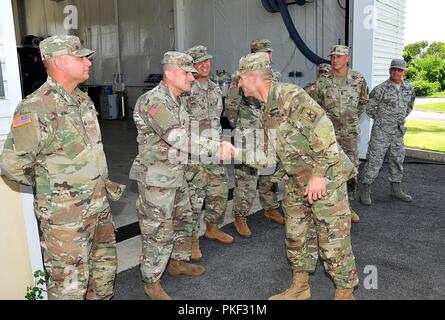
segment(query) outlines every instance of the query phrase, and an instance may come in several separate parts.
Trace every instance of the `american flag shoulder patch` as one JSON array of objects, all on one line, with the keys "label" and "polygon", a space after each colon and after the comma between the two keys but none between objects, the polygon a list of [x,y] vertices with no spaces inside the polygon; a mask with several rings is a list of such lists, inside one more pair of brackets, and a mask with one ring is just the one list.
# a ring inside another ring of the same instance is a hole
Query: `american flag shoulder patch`
[{"label": "american flag shoulder patch", "polygon": [[155,116],[160,110],[161,112],[161,106],[158,104],[154,104],[156,105],[151,106],[150,110],[148,112],[151,116]]},{"label": "american flag shoulder patch", "polygon": [[15,128],[23,126],[32,123],[32,115],[33,114],[29,113],[28,114],[16,116],[13,120],[13,127]]}]

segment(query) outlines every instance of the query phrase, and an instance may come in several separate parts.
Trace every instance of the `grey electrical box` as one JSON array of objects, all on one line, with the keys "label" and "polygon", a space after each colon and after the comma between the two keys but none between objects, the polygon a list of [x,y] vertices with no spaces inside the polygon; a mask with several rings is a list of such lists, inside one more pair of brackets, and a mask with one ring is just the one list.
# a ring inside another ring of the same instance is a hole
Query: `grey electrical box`
[{"label": "grey electrical box", "polygon": [[100,102],[101,118],[105,120],[116,120],[118,117],[118,96],[114,94],[112,95],[101,95],[100,100]]}]

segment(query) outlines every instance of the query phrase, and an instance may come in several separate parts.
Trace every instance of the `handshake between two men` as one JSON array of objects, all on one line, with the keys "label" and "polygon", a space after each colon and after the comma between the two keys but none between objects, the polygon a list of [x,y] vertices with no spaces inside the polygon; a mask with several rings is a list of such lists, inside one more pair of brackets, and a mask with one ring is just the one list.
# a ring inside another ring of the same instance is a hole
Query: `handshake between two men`
[{"label": "handshake between two men", "polygon": [[[304,197],[307,198],[309,204],[311,205],[315,203],[316,201],[324,199],[327,195],[327,190],[326,177],[321,177],[313,176],[310,177],[304,192]],[[244,159],[240,159],[241,150],[237,148],[229,142],[224,141],[219,144],[219,159],[222,161],[227,160],[246,160]],[[264,162],[257,162],[255,167],[263,167],[271,164],[267,160]]]}]

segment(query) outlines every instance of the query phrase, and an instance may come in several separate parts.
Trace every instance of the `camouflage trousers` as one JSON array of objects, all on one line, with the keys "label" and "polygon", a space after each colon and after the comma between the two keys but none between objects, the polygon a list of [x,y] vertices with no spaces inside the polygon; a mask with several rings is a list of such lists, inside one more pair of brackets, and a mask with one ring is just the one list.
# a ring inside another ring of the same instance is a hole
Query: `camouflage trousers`
[{"label": "camouflage trousers", "polygon": [[405,157],[405,149],[403,137],[399,132],[392,135],[382,132],[377,132],[377,130],[373,130],[367,155],[367,161],[364,167],[362,177],[362,183],[367,184],[372,184],[377,177],[384,161],[386,154],[389,156],[389,168],[390,170],[389,181],[399,183],[403,181],[403,165]]},{"label": "camouflage trousers", "polygon": [[198,233],[200,228],[200,222],[201,214],[203,214],[204,222],[211,224],[220,224],[224,221],[224,217],[227,206],[228,196],[228,182],[227,169],[222,165],[209,164],[205,165],[188,165],[186,171],[186,178],[188,183],[191,203],[193,211],[195,215],[196,225],[194,230],[194,234]]},{"label": "camouflage trousers", "polygon": [[257,170],[244,164],[235,165],[235,185],[233,203],[233,211],[235,216],[245,217],[249,214],[256,196],[257,180],[258,179],[260,203],[263,209],[267,210],[276,209],[280,206],[277,198],[278,188],[278,184],[271,181],[272,176],[258,176]]},{"label": "camouflage trousers", "polygon": [[[348,136],[344,137],[337,137],[338,142],[344,151],[358,171],[360,163],[358,145],[358,136]],[[356,195],[358,182],[357,176],[353,177],[347,183],[348,196],[350,200],[354,200]]]},{"label": "camouflage trousers", "polygon": [[91,300],[108,299],[112,298],[117,265],[115,235],[110,210],[109,208],[101,213],[83,218],[78,221],[67,224],[55,224],[51,221],[43,219],[40,223],[42,246],[46,272],[49,276],[48,283],[48,299],[53,300],[81,300],[86,299]]},{"label": "camouflage trousers", "polygon": [[191,251],[192,235],[195,225],[194,215],[192,211],[187,186],[180,188],[165,188],[150,186],[146,186],[142,183],[138,183],[139,191],[139,196],[137,204],[142,241],[142,253],[140,259],[140,263],[143,281],[149,283],[153,283],[159,280],[165,270],[170,259],[181,261],[189,261],[191,257]]},{"label": "camouflage trousers", "polygon": [[355,262],[355,258],[352,251],[350,231],[351,231],[351,215],[347,193],[346,183],[333,190],[328,190],[328,196],[324,199],[318,201],[311,206],[303,196],[305,189],[298,185],[292,177],[287,184],[283,202],[283,206],[286,221],[285,226],[287,255],[294,269],[299,272],[306,272],[311,273],[315,272],[319,253],[323,261],[325,270],[332,278],[336,286],[342,288],[354,288],[358,283],[358,279]]}]

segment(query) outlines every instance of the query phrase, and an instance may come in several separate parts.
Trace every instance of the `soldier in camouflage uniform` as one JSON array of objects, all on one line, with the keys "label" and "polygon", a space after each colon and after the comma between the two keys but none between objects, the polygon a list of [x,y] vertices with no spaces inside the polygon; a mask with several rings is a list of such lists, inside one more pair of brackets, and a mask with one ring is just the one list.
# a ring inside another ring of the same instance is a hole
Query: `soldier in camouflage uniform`
[{"label": "soldier in camouflage uniform", "polygon": [[207,137],[191,135],[188,126],[188,115],[183,104],[180,103],[180,95],[190,91],[194,77],[191,73],[198,73],[193,67],[193,58],[186,54],[178,52],[166,52],[163,59],[163,80],[157,87],[141,96],[137,101],[133,117],[138,130],[139,152],[130,170],[130,179],[138,181],[139,193],[137,204],[143,245],[140,261],[145,293],[153,300],[171,300],[160,285],[160,279],[165,269],[172,275],[200,276],[206,270],[201,266],[189,263],[191,256],[192,235],[196,225],[196,219],[191,208],[189,192],[185,176],[185,166],[192,151],[194,156],[221,157],[229,158],[230,148],[224,150],[225,144]]},{"label": "soldier in camouflage uniform", "polygon": [[[310,299],[310,291],[307,274],[315,272],[319,252],[324,263],[325,269],[334,280],[336,287],[335,299],[353,299],[353,289],[358,283],[355,260],[352,250],[350,233],[351,225],[351,214],[349,207],[346,182],[358,173],[355,167],[336,141],[334,127],[324,111],[303,89],[291,84],[273,82],[268,57],[261,52],[243,57],[240,61],[240,84],[246,96],[253,96],[265,104],[262,114],[262,121],[268,136],[274,131],[277,139],[274,149],[285,169],[288,177],[283,203],[286,219],[286,244],[288,257],[292,264],[293,272],[293,284],[288,290],[270,298],[274,300]],[[276,161],[272,159],[267,161],[267,166]]]},{"label": "soldier in camouflage uniform", "polygon": [[[188,183],[192,208],[197,217],[196,226],[193,234],[192,251],[192,260],[201,260],[202,254],[199,245],[199,234],[201,213],[203,214],[206,225],[205,237],[226,244],[231,244],[234,239],[229,235],[219,230],[219,226],[224,220],[224,215],[226,210],[228,197],[228,180],[227,171],[224,165],[211,163],[189,164],[186,169],[186,178]],[[198,72],[198,77],[193,84],[191,93],[187,96],[185,100],[186,109],[188,113],[190,123],[198,126],[200,135],[208,133],[212,130],[215,135],[222,137],[222,129],[220,121],[223,110],[222,93],[218,86],[209,79],[212,56],[207,53],[207,48],[203,46],[196,46],[186,51],[194,60],[194,67]]]},{"label": "soldier in camouflage uniform", "polygon": [[[348,63],[350,59],[348,47],[338,45],[331,48],[330,54],[332,71],[318,79],[315,85],[315,90],[310,93],[311,97],[324,109],[334,125],[338,142],[348,156],[357,168],[359,167],[358,137],[360,133],[359,124],[360,119],[365,112],[368,102],[368,87],[365,79],[360,73],[349,68]],[[348,192],[350,200],[354,200],[357,187],[357,178],[355,177],[348,182]],[[355,211],[351,208],[353,222],[359,222],[359,217]]]},{"label": "soldier in camouflage uniform", "polygon": [[384,160],[386,154],[389,153],[390,169],[390,179],[392,194],[397,198],[408,203],[412,201],[412,197],[402,191],[400,185],[403,179],[403,164],[405,156],[404,135],[406,131],[405,124],[405,120],[413,109],[416,97],[415,92],[411,86],[403,81],[403,77],[406,73],[406,64],[405,60],[395,59],[391,62],[390,71],[390,79],[376,87],[371,93],[367,113],[374,121],[371,138],[368,151],[367,162],[364,167],[361,181],[362,185],[361,202],[369,206],[371,205],[370,187],[378,175]]},{"label": "soldier in camouflage uniform", "polygon": [[48,277],[48,299],[112,299],[113,290],[117,264],[115,235],[107,196],[117,201],[126,187],[109,181],[106,159],[103,150],[101,134],[93,101],[76,86],[89,78],[90,58],[94,52],[81,46],[79,38],[72,36],[53,36],[40,43],[41,54],[48,74],[47,82],[18,105],[14,117],[11,131],[7,139],[0,159],[1,173],[22,184],[34,187],[34,207],[35,213],[40,222],[41,238],[45,267]]},{"label": "soldier in camouflage uniform", "polygon": [[[269,220],[276,222],[280,224],[284,224],[284,219],[277,209],[280,207],[277,196],[278,190],[278,183],[272,181],[274,176],[262,175],[258,176],[258,172],[256,169],[244,164],[235,164],[235,184],[233,204],[233,211],[235,218],[235,227],[240,236],[251,237],[251,232],[247,224],[246,218],[250,211],[255,199],[258,179],[260,203],[265,212],[265,217]],[[235,78],[229,90],[225,103],[225,109],[226,115],[232,126],[241,132],[243,136],[248,136],[256,130],[261,128],[261,113],[262,103],[253,97],[246,97],[237,85],[237,79]],[[272,50],[270,41],[266,39],[259,39],[251,42],[251,53],[262,52],[267,52],[272,62]],[[274,81],[281,81],[282,77],[278,71],[272,70]]]},{"label": "soldier in camouflage uniform", "polygon": [[[317,80],[322,76],[328,75],[331,71],[331,65],[323,63],[318,66],[318,73]],[[315,90],[316,81],[311,83],[307,84],[304,88],[305,91],[310,94]]]}]

